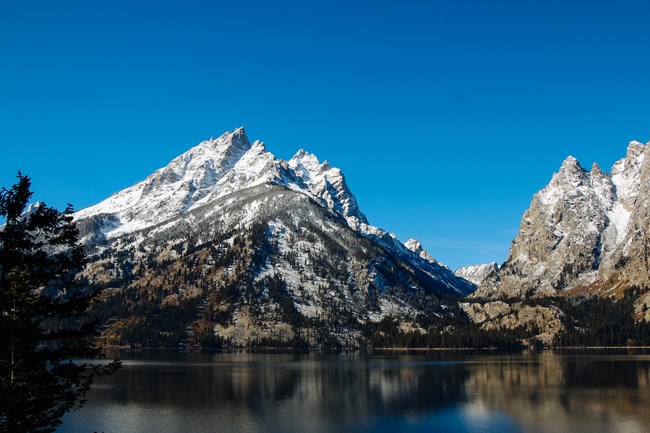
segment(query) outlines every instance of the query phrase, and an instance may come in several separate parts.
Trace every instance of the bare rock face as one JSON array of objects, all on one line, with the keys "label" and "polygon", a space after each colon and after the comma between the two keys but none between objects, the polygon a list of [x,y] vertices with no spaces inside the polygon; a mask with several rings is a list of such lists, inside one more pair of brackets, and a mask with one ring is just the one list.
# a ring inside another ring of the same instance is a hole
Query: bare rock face
[{"label": "bare rock face", "polygon": [[519,233],[513,242],[509,256],[499,270],[484,280],[473,296],[490,299],[502,299],[561,294],[571,290],[582,293],[586,291],[602,295],[619,295],[629,287],[650,288],[650,165],[649,146],[636,142],[630,142],[626,157],[616,162],[609,173],[604,173],[596,163],[588,172],[572,157],[568,157],[546,187],[536,194],[522,219]]},{"label": "bare rock face", "polygon": [[485,303],[464,303],[460,305],[472,320],[486,330],[505,329],[538,329],[538,334],[523,343],[533,345],[535,340],[547,346],[551,346],[556,336],[563,330],[562,321],[562,312],[554,307],[526,306],[521,303],[508,304],[502,301],[494,301]]},{"label": "bare rock face", "polygon": [[633,182],[633,194],[625,198],[625,202],[621,205],[630,211],[629,218],[625,235],[617,244],[613,254],[605,261],[600,273],[601,278],[606,279],[624,281],[632,285],[643,287],[650,287],[650,155],[647,146],[643,151],[637,146],[628,158],[632,157],[630,163],[635,165],[634,177],[627,182]]},{"label": "bare rock face", "polygon": [[465,303],[461,304],[463,309],[471,318],[475,323],[482,324],[493,321],[498,318],[505,316],[511,312],[511,306],[503,301],[494,301],[483,304],[477,303]]}]

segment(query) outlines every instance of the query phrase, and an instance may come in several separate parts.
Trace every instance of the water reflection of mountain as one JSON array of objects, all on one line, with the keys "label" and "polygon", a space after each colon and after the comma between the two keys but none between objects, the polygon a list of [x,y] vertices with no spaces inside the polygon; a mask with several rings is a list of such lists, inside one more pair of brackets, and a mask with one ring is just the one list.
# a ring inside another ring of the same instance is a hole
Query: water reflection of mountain
[{"label": "water reflection of mountain", "polygon": [[650,356],[618,355],[604,356],[581,353],[557,354],[548,352],[528,357],[501,358],[474,365],[466,385],[467,393],[476,397],[472,405],[474,410],[498,411],[506,412],[523,425],[544,432],[645,432],[650,423],[650,373]]},{"label": "water reflection of mountain", "polygon": [[310,406],[312,410],[333,412],[337,417],[344,416],[341,409],[348,409],[357,417],[363,412],[401,413],[405,411],[422,412],[452,405],[464,399],[464,386],[470,372],[453,364],[437,364],[436,368],[416,362],[404,363],[394,359],[363,359],[359,357],[334,356],[325,358],[315,355],[254,355],[238,354],[233,356],[216,355],[212,360],[204,359],[181,363],[159,360],[151,362],[125,361],[125,367],[110,387],[101,387],[95,392],[122,404],[136,402],[140,404],[191,408],[235,406],[245,406],[256,411],[277,409],[277,403],[297,402],[297,406]]},{"label": "water reflection of mountain", "polygon": [[[209,422],[238,414],[237,423],[243,419],[263,426],[269,419],[280,420],[286,430],[327,431],[338,426],[369,422],[380,417],[425,417],[445,408],[456,408],[467,413],[505,413],[522,426],[523,431],[556,432],[594,432],[617,431],[628,433],[644,431],[650,421],[650,355],[598,356],[547,353],[527,355],[467,356],[460,354],[370,357],[355,355],[348,356],[235,354],[231,355],[184,355],[183,361],[162,354],[158,358],[126,361],[124,369],[93,392],[89,407],[107,401],[122,407],[158,408],[197,413]],[[323,430],[313,429],[314,424]]]}]

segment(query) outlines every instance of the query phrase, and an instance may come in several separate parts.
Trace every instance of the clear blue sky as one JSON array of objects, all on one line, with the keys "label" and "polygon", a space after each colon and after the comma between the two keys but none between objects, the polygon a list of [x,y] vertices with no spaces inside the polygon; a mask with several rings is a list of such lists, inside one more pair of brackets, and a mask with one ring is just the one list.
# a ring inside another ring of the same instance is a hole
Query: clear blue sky
[{"label": "clear blue sky", "polygon": [[61,208],[69,201],[79,209],[95,203],[140,180],[198,142],[244,124],[251,139],[261,139],[276,156],[288,159],[301,147],[341,168],[371,223],[397,234],[402,241],[417,236],[433,256],[454,268],[467,264],[504,260],[523,213],[535,192],[545,185],[567,155],[572,154],[587,168],[596,160],[607,170],[624,153],[629,140],[650,141],[650,3],[645,1],[292,1],[136,1],[4,1],[0,3],[0,185],[10,186],[18,169],[32,177],[36,198]]}]

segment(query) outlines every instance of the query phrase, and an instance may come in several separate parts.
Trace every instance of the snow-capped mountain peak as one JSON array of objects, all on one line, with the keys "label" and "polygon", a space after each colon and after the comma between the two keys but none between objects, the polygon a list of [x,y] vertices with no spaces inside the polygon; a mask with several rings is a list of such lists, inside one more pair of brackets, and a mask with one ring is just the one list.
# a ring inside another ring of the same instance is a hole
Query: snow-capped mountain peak
[{"label": "snow-capped mountain peak", "polygon": [[157,170],[144,180],[118,193],[96,205],[79,211],[76,215],[77,220],[104,215],[105,222],[101,230],[104,236],[110,237],[151,226],[239,190],[265,183],[285,186],[308,195],[356,227],[360,223],[367,224],[367,219],[359,209],[356,199],[350,190],[340,169],[331,167],[327,161],[321,163],[316,156],[301,149],[290,161],[279,160],[268,151],[262,141],[256,141],[251,145],[244,128],[240,127],[231,132],[227,132],[218,137],[206,140],[170,161],[166,166]]},{"label": "snow-capped mountain peak", "polygon": [[246,134],[244,127],[239,127],[232,132],[228,131],[216,138],[212,137],[199,143],[195,148],[205,148],[222,151],[229,148],[238,148],[244,150],[250,148],[250,143]]},{"label": "snow-capped mountain peak", "polygon": [[115,194],[97,205],[79,211],[76,215],[76,220],[99,215],[110,215],[111,224],[101,229],[105,235],[112,236],[150,226],[191,209],[212,195],[217,184],[232,171],[248,152],[260,152],[260,144],[256,143],[252,148],[243,127],[239,127],[233,132],[227,132],[217,138],[206,140],[170,161],[165,167],[157,170],[144,180]]}]

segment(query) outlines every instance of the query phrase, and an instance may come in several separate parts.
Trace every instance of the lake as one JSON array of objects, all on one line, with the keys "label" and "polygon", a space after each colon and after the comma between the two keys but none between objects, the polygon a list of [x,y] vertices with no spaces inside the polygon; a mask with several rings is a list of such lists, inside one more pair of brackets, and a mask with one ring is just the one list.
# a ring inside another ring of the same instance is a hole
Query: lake
[{"label": "lake", "polygon": [[149,350],[120,352],[124,367],[115,375],[97,380],[83,409],[66,415],[58,433],[119,432],[315,432],[563,432],[647,432],[650,427],[650,350],[588,351],[551,351],[518,353],[449,351],[406,353],[387,352],[336,354],[197,353]]}]

